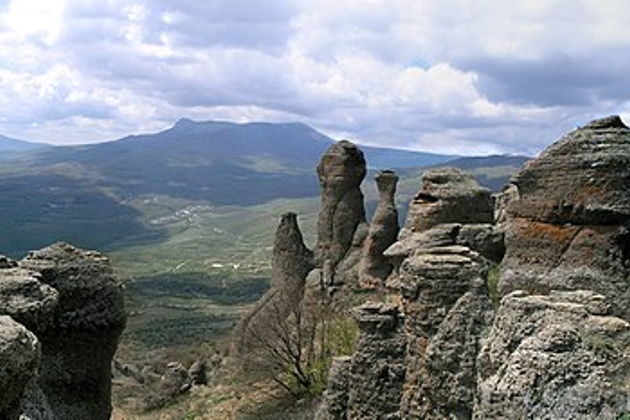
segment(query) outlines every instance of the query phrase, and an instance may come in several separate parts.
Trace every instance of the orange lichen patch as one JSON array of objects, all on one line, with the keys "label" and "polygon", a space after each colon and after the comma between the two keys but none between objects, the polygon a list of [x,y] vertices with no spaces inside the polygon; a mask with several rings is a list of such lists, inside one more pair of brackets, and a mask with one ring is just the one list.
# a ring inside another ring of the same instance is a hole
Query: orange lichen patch
[{"label": "orange lichen patch", "polygon": [[523,237],[523,239],[541,244],[542,245],[551,243],[552,244],[561,246],[568,245],[571,240],[573,239],[580,228],[579,226],[556,225],[552,224],[539,222],[523,219],[517,219],[516,227],[518,235]]},{"label": "orange lichen patch", "polygon": [[420,337],[420,338],[418,341],[418,354],[420,355],[424,355],[428,346],[428,339],[424,337]]},{"label": "orange lichen patch", "polygon": [[[580,206],[589,203],[606,201],[607,195],[611,191],[604,186],[592,184],[586,184],[588,185],[583,185],[579,188],[575,189],[572,195],[572,199],[569,201],[576,206]],[[604,178],[609,175],[601,174],[600,175],[596,175],[596,177]]]}]

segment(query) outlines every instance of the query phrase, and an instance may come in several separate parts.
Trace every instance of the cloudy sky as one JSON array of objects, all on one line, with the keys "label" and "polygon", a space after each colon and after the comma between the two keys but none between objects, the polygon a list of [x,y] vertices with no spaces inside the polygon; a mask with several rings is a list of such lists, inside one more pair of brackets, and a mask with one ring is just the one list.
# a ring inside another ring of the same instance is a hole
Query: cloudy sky
[{"label": "cloudy sky", "polygon": [[11,0],[0,1],[0,134],[60,144],[106,141],[131,133],[159,131],[181,117],[243,121],[303,121],[334,137],[347,137],[362,143],[439,152],[478,154],[500,152],[533,154],[565,132],[596,117],[618,112],[630,123],[630,1],[620,0],[317,0]]}]

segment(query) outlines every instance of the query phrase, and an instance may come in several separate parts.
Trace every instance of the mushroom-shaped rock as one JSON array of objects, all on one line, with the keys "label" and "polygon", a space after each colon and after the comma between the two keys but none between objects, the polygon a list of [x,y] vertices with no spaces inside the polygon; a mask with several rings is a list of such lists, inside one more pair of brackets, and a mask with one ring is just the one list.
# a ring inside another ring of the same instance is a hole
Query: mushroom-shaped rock
[{"label": "mushroom-shaped rock", "polygon": [[37,335],[43,345],[39,382],[57,418],[70,419],[109,419],[111,414],[111,369],[112,359],[117,347],[119,338],[126,321],[121,284],[115,278],[108,259],[96,252],[80,250],[64,243],[57,243],[49,247],[31,253],[19,263],[21,267],[41,273],[41,281],[54,288],[58,293],[58,302],[53,311],[51,325]]}]

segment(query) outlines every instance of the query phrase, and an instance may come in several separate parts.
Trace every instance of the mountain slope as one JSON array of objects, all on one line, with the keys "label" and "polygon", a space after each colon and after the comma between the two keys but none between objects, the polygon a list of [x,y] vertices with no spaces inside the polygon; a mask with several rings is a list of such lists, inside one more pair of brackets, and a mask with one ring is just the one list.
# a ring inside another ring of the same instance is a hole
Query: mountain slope
[{"label": "mountain slope", "polygon": [[1,135],[0,136],[0,152],[21,152],[30,151],[38,149],[47,148],[51,146],[43,144],[30,142],[22,140],[15,139]]},{"label": "mountain slope", "polygon": [[[31,165],[40,168],[61,168],[65,171],[70,166],[79,171],[81,180],[115,191],[123,197],[133,197],[144,194],[160,194],[186,199],[203,200],[222,205],[253,205],[280,198],[301,198],[318,194],[318,184],[312,172],[321,155],[334,141],[305,125],[297,123],[280,124],[264,123],[237,124],[226,122],[196,122],[184,119],[179,121],[171,128],[159,133],[128,137],[112,142],[76,147],[59,147],[37,153]],[[416,166],[425,166],[446,161],[454,157],[445,155],[366,147],[364,152],[374,168]]]},{"label": "mountain slope", "polygon": [[[158,133],[126,137],[116,141],[92,145],[38,149],[0,162],[0,233],[0,251],[18,256],[29,250],[44,246],[54,239],[68,240],[79,246],[110,251],[121,250],[134,257],[133,266],[151,266],[162,260],[169,267],[172,259],[165,255],[217,255],[222,260],[238,255],[255,262],[266,256],[260,253],[271,237],[278,214],[296,206],[310,223],[316,211],[319,188],[315,168],[321,155],[334,141],[303,124],[204,122],[180,120],[172,128]],[[368,147],[363,147],[370,168],[396,168],[401,176],[399,203],[406,203],[417,190],[421,167],[446,163],[452,156]],[[373,185],[370,174],[365,183],[368,211],[373,204]],[[490,169],[478,169],[479,164],[502,165],[500,156],[492,162],[479,161],[473,164],[481,177]],[[493,173],[490,178],[496,183],[503,182]],[[509,174],[516,169],[508,167],[500,170]],[[455,161],[465,165],[466,159]],[[262,221],[257,215],[266,214]]]}]

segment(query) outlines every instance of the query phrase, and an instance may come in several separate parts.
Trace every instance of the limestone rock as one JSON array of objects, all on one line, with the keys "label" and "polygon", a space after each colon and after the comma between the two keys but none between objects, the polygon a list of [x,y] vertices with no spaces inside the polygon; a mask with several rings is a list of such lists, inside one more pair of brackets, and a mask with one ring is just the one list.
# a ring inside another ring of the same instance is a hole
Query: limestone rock
[{"label": "limestone rock", "polygon": [[40,344],[34,334],[8,316],[0,316],[0,418],[12,419],[17,417],[19,404],[28,383],[37,376],[40,354]]},{"label": "limestone rock", "polygon": [[271,282],[272,287],[280,289],[288,296],[293,296],[300,300],[302,296],[306,277],[310,270],[314,267],[313,258],[313,254],[304,244],[302,235],[297,222],[297,215],[294,213],[286,213],[281,216],[281,220],[275,235],[272,259],[272,271]]},{"label": "limestone rock", "polygon": [[205,360],[196,360],[190,367],[188,371],[188,375],[190,379],[192,385],[207,385],[208,381],[206,370],[207,370]]},{"label": "limestone rock", "polygon": [[395,242],[399,231],[398,214],[394,199],[398,178],[393,171],[382,171],[375,177],[379,193],[379,199],[376,210],[370,223],[369,230],[364,246],[359,275],[359,285],[364,288],[372,288],[384,285],[385,280],[394,268],[383,254],[386,249]]},{"label": "limestone rock", "polygon": [[313,253],[303,244],[303,238],[298,225],[296,215],[292,213],[287,213],[282,216],[275,235],[272,259],[272,269],[271,288],[259,300],[254,307],[241,320],[233,333],[232,350],[235,354],[246,354],[259,340],[251,338],[252,333],[267,329],[266,325],[274,320],[285,318],[303,299],[307,275],[314,268]]},{"label": "limestone rock", "polygon": [[404,226],[400,233],[400,239],[414,232],[421,232],[439,224],[448,223],[493,223],[493,203],[489,190],[480,186],[471,175],[454,168],[446,167],[432,170],[425,172],[422,178],[422,185],[418,194],[414,197],[409,205],[408,215]]},{"label": "limestone rock", "polygon": [[381,304],[367,303],[356,309],[355,315],[360,331],[356,352],[352,357],[349,386],[347,419],[352,420],[367,419],[387,419],[394,420],[399,418],[399,407],[400,397],[405,379],[405,355],[406,343],[403,326],[404,320],[396,306]]},{"label": "limestone rock", "polygon": [[494,324],[481,350],[478,361],[479,365],[478,399],[474,414],[475,419],[499,418],[528,419],[535,418],[546,419],[567,418],[579,420],[594,419],[617,419],[627,412],[630,401],[630,325],[622,319],[606,315],[609,306],[604,297],[589,291],[559,292],[554,291],[547,295],[528,295],[519,291],[510,294],[503,299]]},{"label": "limestone rock", "polygon": [[491,307],[485,284],[488,267],[487,261],[466,247],[453,245],[431,248],[421,248],[403,261],[400,270],[400,289],[402,294],[407,344],[406,372],[406,385],[401,404],[402,418],[441,418],[447,412],[458,412],[463,415],[472,411],[476,372],[475,356],[482,330],[491,323]]},{"label": "limestone rock", "polygon": [[350,382],[350,376],[352,361],[351,357],[344,356],[334,358],[329,370],[327,386],[321,402],[315,414],[314,420],[342,420],[347,419],[348,401]]},{"label": "limestone rock", "polygon": [[167,393],[171,396],[175,396],[186,392],[190,389],[191,381],[188,372],[182,364],[176,362],[172,362],[168,364],[165,372],[161,379],[161,386],[166,394]]},{"label": "limestone rock", "polygon": [[505,220],[501,226],[506,233],[506,253],[502,266],[499,288],[502,295],[518,290],[527,290],[531,293],[545,293],[550,289],[565,290],[589,289],[609,297],[615,315],[630,321],[630,255],[630,188],[630,131],[616,116],[595,121],[565,136],[528,164],[512,181],[514,193],[505,209]]},{"label": "limestone rock", "polygon": [[51,325],[37,335],[42,344],[42,360],[40,370],[39,382],[56,417],[66,419],[109,419],[111,412],[111,362],[126,320],[121,285],[115,277],[107,259],[96,252],[80,250],[64,243],[57,243],[47,248],[33,252],[20,262],[21,267],[41,273],[41,281],[58,291],[58,303],[53,309]]},{"label": "limestone rock", "polygon": [[536,159],[529,162],[519,174],[514,177],[512,182],[518,189],[519,201],[513,201],[507,210],[512,216],[561,225],[567,223],[586,225],[618,224],[630,218],[630,195],[627,188],[630,183],[630,131],[616,115],[599,120],[596,120],[568,134],[548,148]]},{"label": "limestone rock", "polygon": [[343,140],[332,145],[323,155],[317,168],[317,172],[321,189],[321,202],[318,223],[316,253],[317,265],[322,266],[325,260],[331,260],[334,267],[343,258],[350,247],[357,227],[360,223],[365,222],[365,213],[362,193],[360,187],[366,173],[366,165],[364,156],[360,149],[349,141]]},{"label": "limestone rock", "polygon": [[0,269],[11,268],[16,267],[17,263],[9,258],[3,255],[0,255]]},{"label": "limestone rock", "polygon": [[492,324],[493,308],[483,280],[478,278],[472,288],[456,301],[440,325],[435,335],[428,340],[423,368],[419,375],[416,396],[420,418],[427,419],[442,419],[446,418],[469,419],[472,415],[476,393],[477,357],[483,332]]},{"label": "limestone rock", "polygon": [[497,230],[495,226],[491,224],[462,224],[458,232],[456,240],[456,244],[466,246],[475,251],[490,261],[498,264],[502,261],[505,251],[504,232]]},{"label": "limestone rock", "polygon": [[0,268],[0,314],[8,315],[34,332],[42,331],[52,323],[53,312],[58,302],[59,295],[56,290],[40,281],[41,276],[36,272],[13,266],[13,268]]}]

